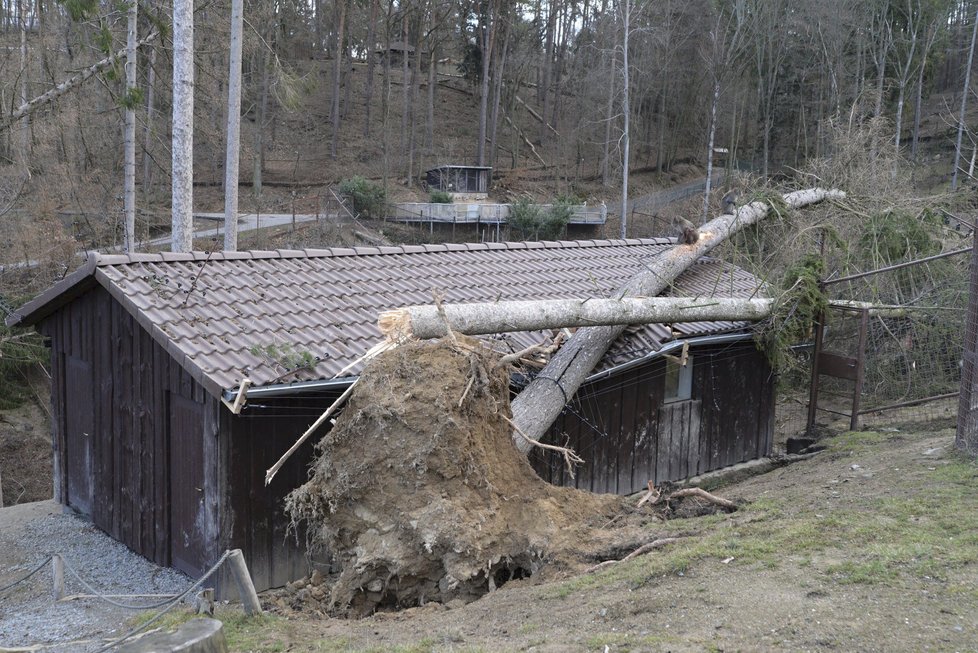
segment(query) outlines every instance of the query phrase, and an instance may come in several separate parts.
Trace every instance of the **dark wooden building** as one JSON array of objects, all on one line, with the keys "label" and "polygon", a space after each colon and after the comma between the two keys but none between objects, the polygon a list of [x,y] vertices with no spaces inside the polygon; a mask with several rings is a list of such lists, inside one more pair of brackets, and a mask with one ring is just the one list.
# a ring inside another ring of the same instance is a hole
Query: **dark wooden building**
[{"label": "dark wooden building", "polygon": [[453,165],[442,165],[426,171],[426,182],[429,189],[438,190],[455,194],[487,194],[491,183],[491,167]]},{"label": "dark wooden building", "polygon": [[[652,240],[459,244],[323,250],[98,256],[10,316],[8,325],[34,325],[46,338],[51,350],[54,466],[58,501],[92,520],[97,527],[151,560],[199,577],[227,548],[242,548],[258,589],[280,586],[308,572],[302,533],[290,529],[282,498],[305,480],[312,453],[311,440],[265,487],[264,473],[358,375],[360,357],[381,338],[375,323],[381,309],[428,302],[434,289],[451,302],[606,296],[641,268],[643,261],[671,246],[669,239]],[[769,453],[773,410],[771,374],[742,322],[635,326],[625,332],[553,428],[589,461],[573,484],[600,492],[633,492],[651,480],[677,479]],[[718,260],[704,259],[676,280],[676,294],[750,296],[759,284],[753,276]],[[488,340],[496,348],[519,348],[543,340],[543,333],[516,333]],[[241,413],[232,412],[232,403],[243,378],[254,382]],[[570,482],[551,461],[540,459],[536,467],[555,483]]]}]

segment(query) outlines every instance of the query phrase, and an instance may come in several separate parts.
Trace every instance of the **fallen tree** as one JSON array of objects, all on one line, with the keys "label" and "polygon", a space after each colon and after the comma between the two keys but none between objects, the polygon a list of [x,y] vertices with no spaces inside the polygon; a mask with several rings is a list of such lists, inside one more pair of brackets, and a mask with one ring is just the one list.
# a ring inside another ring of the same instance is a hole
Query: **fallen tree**
[{"label": "fallen tree", "polygon": [[[589,326],[578,330],[561,348],[545,367],[512,402],[514,427],[513,439],[520,452],[527,453],[533,446],[527,439],[539,440],[549,429],[561,411],[618,336],[624,331],[626,325]],[[700,227],[695,242],[679,245],[649,260],[642,271],[616,292],[616,298],[634,296],[653,297],[663,292],[686,269],[736,232],[761,220],[772,210],[771,204],[757,201],[741,207],[732,215],[724,214]],[[799,208],[831,198],[844,198],[843,191],[815,188],[785,194],[782,199],[788,208]]]},{"label": "fallen tree", "polygon": [[488,334],[515,331],[529,331],[600,325],[619,325],[727,320],[760,320],[770,315],[773,304],[772,299],[659,297],[619,297],[615,298],[498,302],[442,305],[444,316],[437,305],[412,306],[382,313],[378,322],[380,330],[391,340],[440,338],[448,334],[448,323],[453,331],[468,335]]}]

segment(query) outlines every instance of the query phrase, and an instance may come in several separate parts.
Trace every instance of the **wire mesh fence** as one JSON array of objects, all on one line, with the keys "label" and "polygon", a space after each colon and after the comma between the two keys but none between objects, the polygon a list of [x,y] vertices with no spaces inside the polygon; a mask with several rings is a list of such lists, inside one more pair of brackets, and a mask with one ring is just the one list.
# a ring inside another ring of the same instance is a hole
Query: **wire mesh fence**
[{"label": "wire mesh fence", "polygon": [[[957,415],[969,290],[968,255],[955,255],[936,260],[930,259],[868,275],[826,284],[832,304],[822,320],[821,343],[812,342],[798,349],[798,355],[805,359],[803,370],[818,362],[814,388],[805,388],[808,380],[799,375],[782,384],[777,426],[781,437],[792,437],[813,428],[816,432],[845,430],[853,426],[865,429],[927,429],[953,426]],[[817,398],[812,421],[809,417],[809,393],[813,390]]]}]

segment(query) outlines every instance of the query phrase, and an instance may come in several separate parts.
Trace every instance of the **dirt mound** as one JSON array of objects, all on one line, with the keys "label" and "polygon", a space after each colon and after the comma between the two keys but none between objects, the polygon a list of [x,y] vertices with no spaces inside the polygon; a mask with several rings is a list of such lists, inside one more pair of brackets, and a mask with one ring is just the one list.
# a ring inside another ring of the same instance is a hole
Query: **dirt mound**
[{"label": "dirt mound", "polygon": [[622,509],[621,498],[551,486],[540,479],[511,442],[511,428],[503,417],[509,415],[509,373],[494,366],[494,359],[474,348],[462,350],[443,342],[406,344],[379,357],[364,373],[334,429],[318,444],[318,455],[308,482],[288,496],[287,508],[296,520],[306,520],[313,545],[331,551],[342,571],[330,594],[331,609],[365,615],[379,608],[419,605],[428,601],[473,600],[510,580],[530,576],[546,564],[574,554],[591,530]]}]

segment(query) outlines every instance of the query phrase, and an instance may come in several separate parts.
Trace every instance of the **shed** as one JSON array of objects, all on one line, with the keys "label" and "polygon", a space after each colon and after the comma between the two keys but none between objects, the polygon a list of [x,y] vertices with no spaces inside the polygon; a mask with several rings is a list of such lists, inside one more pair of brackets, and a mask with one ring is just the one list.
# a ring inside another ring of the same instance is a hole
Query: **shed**
[{"label": "shed", "polygon": [[[381,338],[375,323],[379,310],[429,301],[434,290],[451,302],[606,296],[636,272],[645,260],[672,246],[670,238],[616,241],[453,244],[373,248],[174,254],[93,255],[86,264],[21,308],[7,320],[10,325],[33,325],[45,336],[51,352],[55,498],[146,558],[198,577],[228,548],[242,548],[258,590],[282,585],[309,572],[302,533],[291,532],[282,497],[305,480],[313,452],[310,440],[265,488],[264,473],[361,370],[358,359]],[[545,478],[602,492],[632,493],[652,481],[681,478],[770,453],[773,418],[772,375],[743,322],[635,326],[621,337],[554,427],[561,443],[567,440],[588,462],[573,481],[545,457],[535,461]],[[751,295],[759,285],[752,275],[716,259],[703,259],[677,279],[673,292],[687,296]],[[543,334],[519,333],[487,339],[496,347],[519,348],[542,340]],[[233,415],[228,404],[245,376],[255,382],[242,413]],[[230,586],[225,578],[218,578],[219,592]]]},{"label": "shed", "polygon": [[478,166],[442,165],[426,171],[426,182],[429,189],[447,192],[454,194],[473,195],[481,195],[486,196],[491,182],[491,167]]}]

